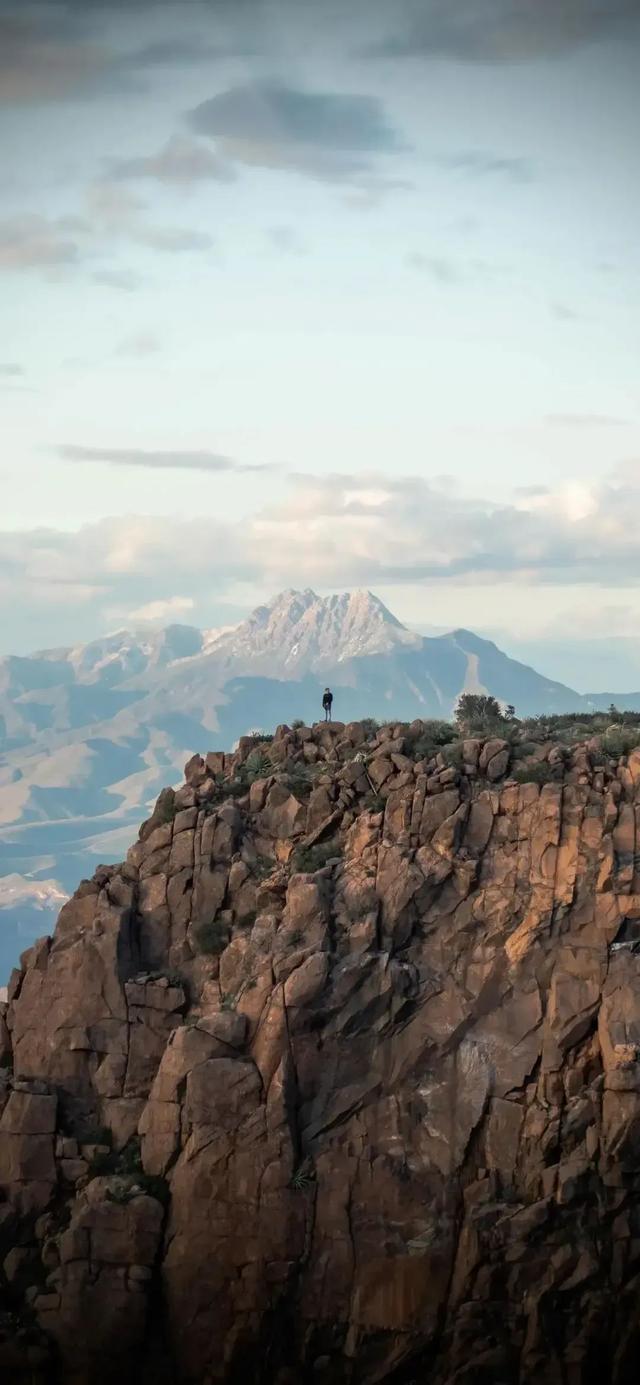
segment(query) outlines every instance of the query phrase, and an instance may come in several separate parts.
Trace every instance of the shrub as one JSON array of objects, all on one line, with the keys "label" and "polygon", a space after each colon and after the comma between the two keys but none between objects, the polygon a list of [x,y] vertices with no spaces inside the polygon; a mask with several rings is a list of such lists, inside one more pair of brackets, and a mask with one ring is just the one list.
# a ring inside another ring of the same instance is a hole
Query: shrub
[{"label": "shrub", "polygon": [[628,753],[640,744],[640,728],[617,726],[611,726],[606,732],[603,739],[603,747],[606,753],[615,757],[619,757]]},{"label": "shrub", "polygon": [[225,949],[229,941],[229,930],[225,923],[217,918],[198,925],[194,932],[197,951],[205,955],[220,955]]},{"label": "shrub", "polygon": [[441,748],[441,752],[445,759],[447,765],[451,768],[463,769],[464,755],[461,741],[457,740]]},{"label": "shrub", "polygon": [[380,724],[375,718],[364,718],[361,722],[361,726],[365,736],[370,737],[374,735],[380,728]]},{"label": "shrub", "polygon": [[541,785],[558,781],[558,774],[545,762],[538,761],[528,764],[521,764],[513,771],[512,778],[520,784],[533,783]]},{"label": "shrub", "polygon": [[253,875],[257,880],[262,881],[267,878],[272,874],[276,862],[265,856],[259,855],[253,865],[252,870]]},{"label": "shrub", "polygon": [[476,730],[486,732],[500,726],[504,720],[500,705],[496,698],[490,695],[463,693],[458,700],[455,712],[455,718],[459,727],[465,730]]},{"label": "shrub", "polygon": [[296,871],[304,873],[313,873],[324,867],[332,859],[341,856],[342,852],[340,847],[335,841],[331,841],[308,848],[298,847],[294,853],[293,864]]},{"label": "shrub", "polygon": [[243,797],[247,793],[249,785],[248,781],[246,777],[238,777],[229,781],[225,786],[224,795],[235,798]]},{"label": "shrub", "polygon": [[292,730],[298,730],[304,728],[305,722],[300,718],[296,718],[292,723]]},{"label": "shrub", "polygon": [[91,1177],[115,1174],[122,1176],[131,1176],[136,1175],[142,1171],[140,1144],[138,1137],[133,1137],[121,1151],[110,1150],[109,1152],[95,1155],[89,1167],[89,1173]]},{"label": "shrub", "polygon": [[107,1126],[95,1126],[87,1125],[82,1128],[79,1138],[82,1144],[106,1145],[111,1147],[112,1143],[112,1132]]},{"label": "shrub", "polygon": [[296,1169],[292,1176],[290,1185],[293,1191],[303,1191],[312,1186],[315,1180],[315,1174],[313,1170],[309,1165],[307,1161]]},{"label": "shrub", "polygon": [[535,753],[538,743],[530,740],[521,742],[513,746],[513,759],[518,760],[524,759]]},{"label": "shrub", "polygon": [[300,795],[310,791],[320,773],[326,771],[326,765],[321,763],[311,764],[304,762],[291,762],[286,771],[281,777],[281,782],[293,792]]},{"label": "shrub", "polygon": [[177,810],[175,802],[175,794],[173,789],[168,788],[161,791],[152,815],[152,819],[156,825],[164,825],[173,821],[176,815]]},{"label": "shrub", "polygon": [[259,779],[267,778],[273,771],[273,763],[269,754],[265,751],[258,749],[252,750],[243,767],[243,776],[249,785]]},{"label": "shrub", "polygon": [[422,731],[414,740],[412,748],[415,758],[427,758],[436,751],[430,747],[438,749],[455,740],[458,734],[456,729],[451,723],[441,720],[428,720],[423,723]]}]

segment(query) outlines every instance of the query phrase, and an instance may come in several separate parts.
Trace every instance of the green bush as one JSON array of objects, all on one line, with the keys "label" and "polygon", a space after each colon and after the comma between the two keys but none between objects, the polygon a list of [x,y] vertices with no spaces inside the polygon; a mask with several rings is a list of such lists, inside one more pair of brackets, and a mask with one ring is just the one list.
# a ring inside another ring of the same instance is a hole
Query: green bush
[{"label": "green bush", "polygon": [[296,718],[292,723],[291,729],[295,731],[304,728],[305,722],[300,718]]},{"label": "green bush", "polygon": [[342,850],[334,840],[326,843],[307,848],[300,847],[295,850],[293,860],[294,870],[301,873],[313,873],[324,867],[330,860],[342,855]]},{"label": "green bush", "polygon": [[[131,1176],[138,1175],[142,1170],[142,1166],[139,1137],[134,1136],[120,1152],[111,1149],[108,1153],[98,1154],[93,1158],[89,1167],[90,1177],[116,1174],[122,1176]],[[109,1132],[109,1143],[112,1138]]]},{"label": "green bush", "polygon": [[252,867],[252,875],[259,881],[263,881],[271,875],[275,866],[275,861],[265,856],[259,855]]},{"label": "green bush", "polygon": [[366,737],[371,737],[375,735],[380,728],[380,724],[375,718],[364,718],[360,724]]},{"label": "green bush", "polygon": [[487,734],[501,727],[505,720],[499,703],[496,698],[490,695],[464,693],[459,697],[455,712],[456,724],[464,731],[475,731]]},{"label": "green bush", "polygon": [[617,758],[627,754],[640,744],[640,728],[617,726],[610,726],[603,737],[603,748],[607,754]]},{"label": "green bush", "polygon": [[512,753],[514,760],[522,760],[536,753],[538,743],[530,740],[520,742],[514,745]]},{"label": "green bush", "polygon": [[203,923],[194,928],[194,934],[197,951],[204,955],[220,955],[225,949],[229,942],[229,931],[227,926],[222,920],[214,919]]},{"label": "green bush", "polygon": [[521,764],[513,771],[512,778],[517,782],[521,784],[533,783],[541,785],[558,781],[558,775],[549,764],[543,761],[538,761],[528,764]]},{"label": "green bush", "polygon": [[267,752],[257,748],[249,754],[243,768],[241,777],[251,784],[257,780],[266,778],[273,773],[273,763],[271,758]]},{"label": "green bush", "polygon": [[142,825],[141,832],[151,823],[155,829],[155,827],[169,823],[173,821],[176,815],[177,809],[175,801],[175,791],[171,788],[166,788],[161,791],[154,808],[151,817]]},{"label": "green bush", "polygon": [[234,798],[240,798],[247,794],[249,786],[249,782],[247,778],[243,776],[229,781],[225,785],[222,797],[226,796]]},{"label": "green bush", "polygon": [[384,812],[386,805],[386,801],[381,794],[371,793],[364,798],[364,805],[367,810],[372,813],[377,813]]},{"label": "green bush", "polygon": [[80,1143],[84,1144],[107,1145],[111,1148],[112,1142],[112,1131],[107,1127],[102,1125],[100,1126],[85,1125],[81,1130],[79,1137]]},{"label": "green bush", "polygon": [[411,747],[414,758],[420,759],[429,758],[441,748],[457,739],[458,733],[455,727],[447,721],[434,719],[423,722],[421,732],[414,740]]},{"label": "green bush", "polygon": [[315,1181],[315,1172],[307,1159],[294,1172],[291,1179],[290,1186],[294,1191],[304,1191],[313,1185]]}]

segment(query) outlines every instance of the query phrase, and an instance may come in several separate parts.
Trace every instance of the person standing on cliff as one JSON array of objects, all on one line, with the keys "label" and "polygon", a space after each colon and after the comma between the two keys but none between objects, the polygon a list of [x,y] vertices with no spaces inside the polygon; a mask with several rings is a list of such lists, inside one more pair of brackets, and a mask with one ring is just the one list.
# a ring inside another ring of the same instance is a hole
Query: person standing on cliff
[{"label": "person standing on cliff", "polygon": [[325,721],[330,722],[332,718],[332,710],[333,694],[328,686],[324,691],[322,702],[322,705],[325,712]]}]

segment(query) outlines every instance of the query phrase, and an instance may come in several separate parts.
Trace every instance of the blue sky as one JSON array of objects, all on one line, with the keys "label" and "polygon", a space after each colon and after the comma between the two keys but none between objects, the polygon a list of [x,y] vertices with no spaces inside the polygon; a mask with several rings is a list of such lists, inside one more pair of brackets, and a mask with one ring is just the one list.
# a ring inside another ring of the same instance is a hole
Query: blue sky
[{"label": "blue sky", "polygon": [[640,28],[632,0],[422,0],[355,0],[350,4],[250,0],[133,6],[0,0],[0,157],[4,192],[0,226],[2,485],[0,604],[3,652],[78,640],[145,619],[221,623],[284,586],[371,586],[401,618],[416,623],[500,628],[514,636],[555,636],[563,625],[588,635],[636,634],[640,507],[638,91]]}]

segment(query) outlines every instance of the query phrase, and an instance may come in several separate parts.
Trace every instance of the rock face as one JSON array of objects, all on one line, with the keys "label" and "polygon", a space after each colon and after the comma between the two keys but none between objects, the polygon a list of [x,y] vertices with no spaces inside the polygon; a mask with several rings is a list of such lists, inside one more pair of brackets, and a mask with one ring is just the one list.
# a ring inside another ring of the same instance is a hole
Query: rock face
[{"label": "rock face", "polygon": [[640,751],[613,762],[594,741],[567,754],[546,745],[535,750],[552,779],[543,785],[511,779],[511,747],[502,741],[465,741],[456,765],[439,752],[425,758],[421,725],[368,732],[364,725],[279,729],[271,746],[242,742],[236,756],[192,757],[183,789],[164,792],[122,867],[101,868],[62,910],[55,933],[26,952],[0,1011],[0,1367],[15,1385],[101,1385],[113,1380],[171,1385],[293,1385],[297,1382],[564,1385],[636,1380],[640,1322]]}]

